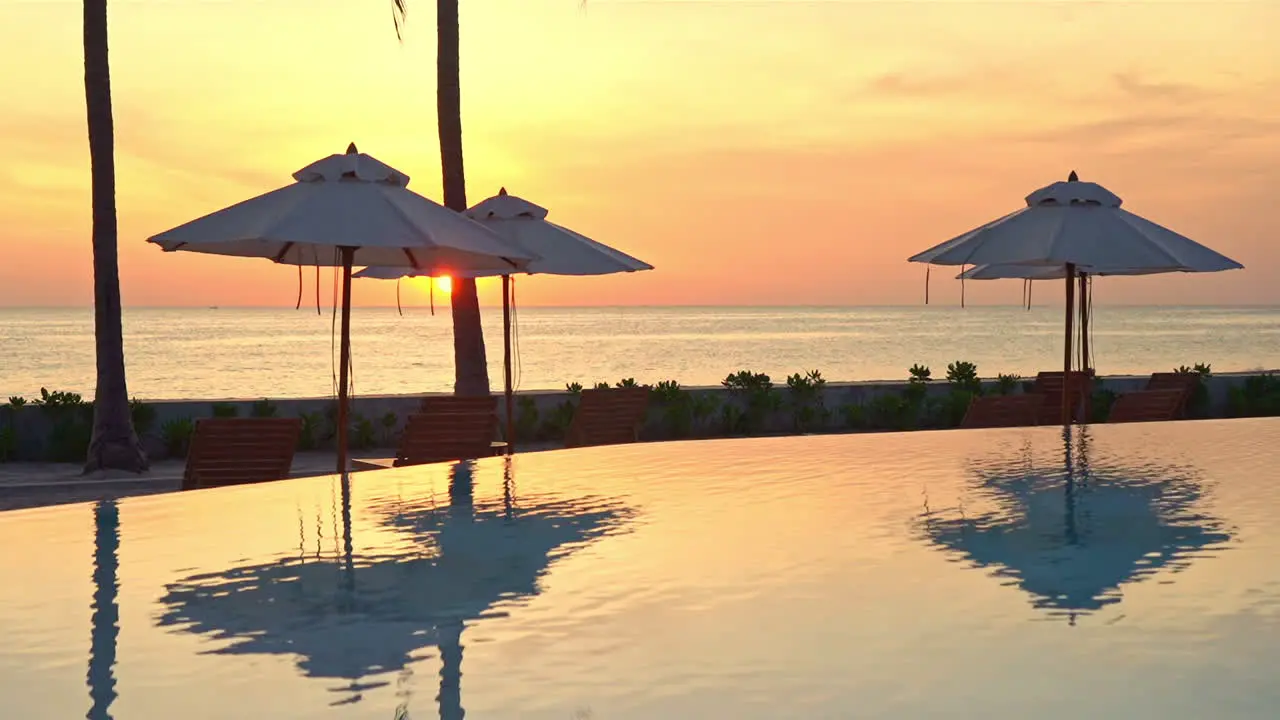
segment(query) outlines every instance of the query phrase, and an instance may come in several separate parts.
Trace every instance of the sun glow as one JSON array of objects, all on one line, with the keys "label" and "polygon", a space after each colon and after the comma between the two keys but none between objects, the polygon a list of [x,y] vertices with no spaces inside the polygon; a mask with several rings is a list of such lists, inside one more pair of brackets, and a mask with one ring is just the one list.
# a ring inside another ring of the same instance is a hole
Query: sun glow
[{"label": "sun glow", "polygon": [[431,280],[434,284],[435,289],[443,293],[447,294],[451,293],[452,287],[452,281],[450,276],[441,276],[439,277],[431,278]]}]

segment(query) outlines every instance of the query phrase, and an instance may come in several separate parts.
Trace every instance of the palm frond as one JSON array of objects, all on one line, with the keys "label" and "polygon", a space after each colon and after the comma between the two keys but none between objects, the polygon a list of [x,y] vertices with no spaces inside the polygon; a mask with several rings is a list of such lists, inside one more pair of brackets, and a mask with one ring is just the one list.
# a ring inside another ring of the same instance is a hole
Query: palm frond
[{"label": "palm frond", "polygon": [[407,0],[392,0],[392,5],[393,21],[398,41],[403,41],[402,30],[407,18]]}]

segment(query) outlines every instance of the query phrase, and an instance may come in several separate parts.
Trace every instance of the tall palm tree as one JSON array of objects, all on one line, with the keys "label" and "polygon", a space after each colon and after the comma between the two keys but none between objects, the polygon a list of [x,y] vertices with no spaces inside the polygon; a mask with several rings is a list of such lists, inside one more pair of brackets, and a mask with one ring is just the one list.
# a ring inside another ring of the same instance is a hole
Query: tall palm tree
[{"label": "tall palm tree", "polygon": [[84,19],[83,24],[86,104],[91,167],[92,227],[95,320],[96,380],[92,433],[85,470],[116,469],[140,473],[148,469],[149,464],[132,424],[126,381],[123,349],[121,300],[118,267],[112,108],[108,49],[107,0],[83,0]]},{"label": "tall palm tree", "polygon": [[[437,111],[443,182],[443,200],[446,207],[461,213],[467,209],[462,141],[460,90],[459,0],[437,0]],[[455,393],[459,395],[488,395],[490,391],[485,347],[475,279],[452,278],[451,307],[454,337]],[[407,0],[393,0],[393,17],[398,35],[404,20]]]}]

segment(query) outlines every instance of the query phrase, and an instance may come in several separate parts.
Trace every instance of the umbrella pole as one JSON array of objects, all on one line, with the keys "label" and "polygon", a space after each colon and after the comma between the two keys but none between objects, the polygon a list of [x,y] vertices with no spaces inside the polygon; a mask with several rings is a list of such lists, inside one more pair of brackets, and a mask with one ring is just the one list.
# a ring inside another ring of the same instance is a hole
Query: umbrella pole
[{"label": "umbrella pole", "polygon": [[348,439],[348,398],[350,346],[350,315],[352,272],[355,247],[341,247],[341,252],[343,267],[342,296],[340,336],[339,380],[336,437],[337,463],[337,473],[344,473],[347,469]]},{"label": "umbrella pole", "polygon": [[513,452],[515,443],[514,396],[512,374],[512,337],[511,314],[511,278],[510,274],[503,274],[502,279],[503,302],[504,346],[504,377],[506,430],[505,435],[507,455]]},{"label": "umbrella pole", "polygon": [[1065,330],[1064,365],[1061,417],[1064,426],[1070,425],[1072,420],[1072,381],[1071,373],[1072,367],[1073,321],[1076,308],[1074,295],[1075,283],[1075,265],[1067,262],[1066,267]]},{"label": "umbrella pole", "polygon": [[1089,294],[1088,277],[1087,273],[1080,273],[1079,278],[1079,295],[1078,302],[1079,306],[1081,343],[1082,369],[1087,372],[1091,370],[1091,360],[1089,346]]}]

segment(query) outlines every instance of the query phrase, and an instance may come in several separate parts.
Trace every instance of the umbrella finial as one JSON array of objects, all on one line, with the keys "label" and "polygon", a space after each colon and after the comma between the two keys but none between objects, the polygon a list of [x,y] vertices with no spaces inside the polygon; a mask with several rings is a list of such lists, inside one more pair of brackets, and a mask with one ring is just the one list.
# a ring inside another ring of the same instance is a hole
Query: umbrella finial
[{"label": "umbrella finial", "polygon": [[507,196],[508,194],[505,188],[506,187],[501,187],[499,192],[498,195],[501,196]]},{"label": "umbrella finial", "polygon": [[1078,182],[1078,174],[1074,170],[1069,173],[1068,182]]},{"label": "umbrella finial", "polygon": [[348,145],[347,151],[346,149],[346,154],[358,154],[358,151],[354,142],[353,142]]}]

